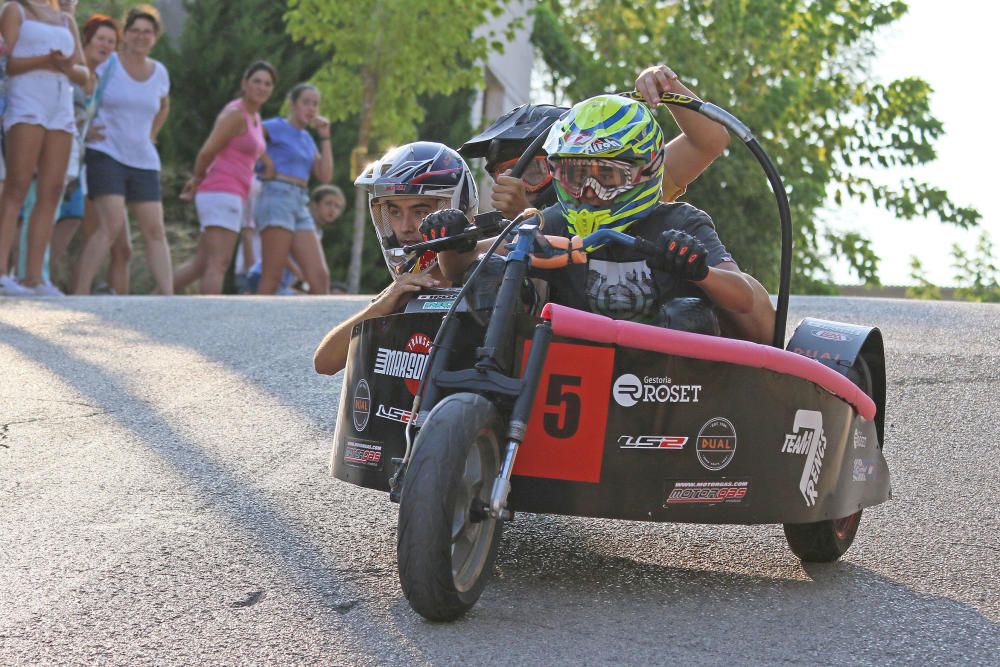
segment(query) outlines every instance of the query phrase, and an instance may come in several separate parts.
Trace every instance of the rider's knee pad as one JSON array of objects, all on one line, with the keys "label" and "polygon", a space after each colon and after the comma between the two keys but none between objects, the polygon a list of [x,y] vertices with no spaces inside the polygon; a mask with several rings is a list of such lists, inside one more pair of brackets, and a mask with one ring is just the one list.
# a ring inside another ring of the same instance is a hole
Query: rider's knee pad
[{"label": "rider's knee pad", "polygon": [[673,298],[662,305],[660,311],[660,317],[656,324],[665,328],[708,335],[720,336],[720,327],[717,315],[712,305],[706,300],[695,297]]}]

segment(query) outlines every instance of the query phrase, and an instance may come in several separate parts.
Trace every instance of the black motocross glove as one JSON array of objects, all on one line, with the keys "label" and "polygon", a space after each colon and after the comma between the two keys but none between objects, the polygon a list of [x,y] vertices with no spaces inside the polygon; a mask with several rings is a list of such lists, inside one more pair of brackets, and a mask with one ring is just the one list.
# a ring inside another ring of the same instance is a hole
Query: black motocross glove
[{"label": "black motocross glove", "polygon": [[683,279],[694,281],[702,281],[708,274],[707,251],[704,245],[696,238],[678,230],[670,230],[662,233],[659,242],[660,254],[647,260],[647,264],[652,268],[671,273]]},{"label": "black motocross glove", "polygon": [[[420,224],[420,232],[424,241],[454,236],[462,232],[470,224],[468,218],[462,211],[455,209],[446,209],[429,213]],[[476,239],[464,238],[455,240],[451,243],[438,248],[438,250],[454,250],[460,252],[468,252],[476,247]]]}]

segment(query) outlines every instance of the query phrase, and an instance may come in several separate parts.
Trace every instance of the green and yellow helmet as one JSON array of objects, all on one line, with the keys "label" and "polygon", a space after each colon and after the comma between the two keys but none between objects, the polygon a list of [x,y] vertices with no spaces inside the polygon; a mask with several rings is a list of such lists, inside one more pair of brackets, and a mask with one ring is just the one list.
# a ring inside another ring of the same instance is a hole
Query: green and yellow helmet
[{"label": "green and yellow helmet", "polygon": [[556,179],[555,183],[557,200],[565,215],[570,233],[585,236],[601,229],[622,231],[651,212],[661,198],[665,141],[662,130],[648,108],[640,102],[617,95],[600,95],[578,103],[550,129],[544,148],[554,165],[563,158],[599,158],[628,162],[638,167],[635,184],[600,207],[585,204],[575,197]]}]

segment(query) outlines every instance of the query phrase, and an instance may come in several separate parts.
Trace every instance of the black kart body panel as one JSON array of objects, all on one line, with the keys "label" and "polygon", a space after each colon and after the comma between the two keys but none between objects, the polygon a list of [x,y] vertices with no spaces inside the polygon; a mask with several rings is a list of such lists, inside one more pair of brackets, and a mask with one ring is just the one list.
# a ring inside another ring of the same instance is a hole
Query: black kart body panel
[{"label": "black kart body panel", "polygon": [[[509,505],[511,510],[639,520],[711,523],[803,523],[843,517],[890,498],[889,472],[881,451],[881,428],[857,414],[850,404],[808,380],[763,369],[557,337],[551,342],[525,437],[516,459]],[[364,321],[353,329],[330,466],[336,479],[387,492],[395,467],[391,460],[402,458],[406,449],[404,430],[430,345],[442,316],[423,307],[437,298],[420,300],[417,311]],[[880,335],[873,329],[850,333],[834,328],[851,326],[810,320],[791,339],[817,343],[806,350],[844,360],[864,353],[884,373]],[[469,369],[483,332],[470,314],[459,314],[463,324],[449,366]],[[514,353],[519,369],[523,363],[536,319],[524,314],[518,318]],[[811,332],[836,331],[852,339],[831,341]],[[819,344],[851,342],[851,347],[832,349]],[[884,378],[878,419],[884,405]]]}]

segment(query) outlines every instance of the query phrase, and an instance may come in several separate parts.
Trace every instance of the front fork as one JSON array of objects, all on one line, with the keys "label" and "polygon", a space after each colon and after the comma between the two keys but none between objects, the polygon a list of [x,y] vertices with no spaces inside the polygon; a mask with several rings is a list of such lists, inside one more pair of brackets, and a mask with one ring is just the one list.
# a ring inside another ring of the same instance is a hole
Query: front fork
[{"label": "front fork", "polygon": [[547,352],[552,336],[551,323],[547,319],[536,326],[532,340],[532,344],[522,378],[522,389],[515,402],[512,410],[507,434],[508,440],[500,472],[493,484],[489,512],[493,518],[508,520],[512,515],[506,508],[511,487],[510,480],[518,449],[524,438],[532,407],[546,358]]}]

